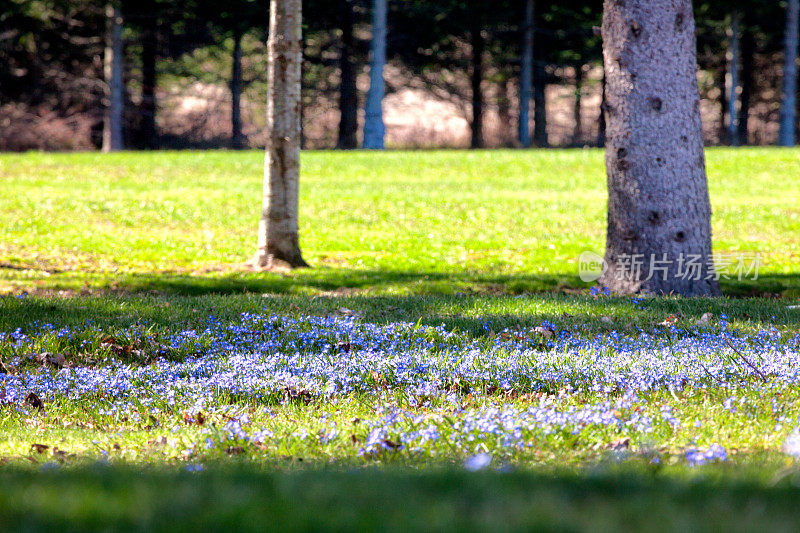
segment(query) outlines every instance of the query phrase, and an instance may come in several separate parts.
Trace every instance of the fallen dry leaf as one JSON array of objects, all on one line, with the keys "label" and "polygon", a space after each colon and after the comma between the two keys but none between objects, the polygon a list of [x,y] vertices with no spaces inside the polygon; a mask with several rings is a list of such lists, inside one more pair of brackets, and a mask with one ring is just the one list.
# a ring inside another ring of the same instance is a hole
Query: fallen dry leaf
[{"label": "fallen dry leaf", "polygon": [[709,312],[702,314],[702,316],[694,323],[697,325],[708,325],[711,321],[713,318],[713,314]]},{"label": "fallen dry leaf", "polygon": [[620,439],[619,439],[608,444],[605,448],[616,451],[626,450],[630,448],[630,437],[625,437]]},{"label": "fallen dry leaf", "polygon": [[32,392],[27,395],[24,402],[34,408],[38,409],[39,411],[43,411],[45,406],[42,400],[34,393]]},{"label": "fallen dry leaf", "polygon": [[679,316],[674,314],[670,314],[663,322],[658,323],[658,325],[665,326],[671,326],[677,323],[679,319]]},{"label": "fallen dry leaf", "polygon": [[401,446],[401,444],[393,442],[393,441],[389,439],[386,439],[382,442],[389,448],[395,450],[399,449]]},{"label": "fallen dry leaf", "polygon": [[36,443],[32,443],[30,446],[31,451],[34,451],[39,454],[42,454],[50,448],[50,446],[48,445]]},{"label": "fallen dry leaf", "polygon": [[53,354],[46,352],[37,355],[37,362],[43,365],[49,365],[60,369],[66,367],[66,360],[64,354]]}]

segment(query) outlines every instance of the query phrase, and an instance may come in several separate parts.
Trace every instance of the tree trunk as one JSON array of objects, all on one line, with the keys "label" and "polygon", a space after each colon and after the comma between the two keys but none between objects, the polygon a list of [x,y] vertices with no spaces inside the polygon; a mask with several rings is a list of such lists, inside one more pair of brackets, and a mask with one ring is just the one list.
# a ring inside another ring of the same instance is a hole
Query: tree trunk
[{"label": "tree trunk", "polygon": [[157,148],[159,144],[157,136],[156,123],[156,85],[157,29],[156,19],[149,17],[145,21],[146,27],[142,33],[141,39],[142,49],[142,77],[141,100],[141,144],[143,148],[152,149]]},{"label": "tree trunk", "polygon": [[728,68],[726,63],[722,62],[716,74],[715,84],[719,91],[720,118],[718,132],[719,144],[727,144],[728,97],[727,94],[727,72]]},{"label": "tree trunk", "polygon": [[367,149],[384,149],[385,129],[382,104],[385,92],[384,69],[386,60],[387,14],[387,0],[373,0],[372,38],[370,44],[371,55],[370,72],[370,83],[365,106],[365,121],[363,133],[363,147]]},{"label": "tree trunk", "polygon": [[[544,63],[540,62],[535,62],[534,69],[533,90],[534,112],[534,134],[533,138],[534,144],[538,147],[545,147],[549,146],[549,141],[547,131],[547,113],[546,96],[547,74]],[[535,32],[534,39],[536,50],[544,50],[541,32]]]},{"label": "tree trunk", "polygon": [[738,100],[740,57],[740,14],[735,10],[731,16],[731,21],[728,34],[729,40],[729,47],[727,55],[728,65],[726,83],[728,108],[727,139],[728,143],[732,146],[738,146]]},{"label": "tree trunk", "polygon": [[602,87],[602,92],[600,110],[598,121],[598,130],[597,143],[598,147],[605,147],[606,141],[606,121],[605,112],[607,105],[606,80],[605,70],[601,81]]},{"label": "tree trunk", "polygon": [[755,48],[754,36],[751,28],[747,27],[742,31],[741,78],[741,85],[740,104],[738,126],[738,139],[739,145],[745,145],[749,144],[749,121],[750,107],[753,89],[753,67]]},{"label": "tree trunk", "polygon": [[511,77],[506,77],[506,73],[501,71],[495,77],[497,80],[495,106],[496,104],[498,122],[497,129],[497,138],[499,146],[504,147],[512,147],[516,144],[517,132],[514,131],[512,115],[512,103],[513,89]]},{"label": "tree trunk", "polygon": [[582,139],[583,135],[581,115],[582,101],[583,73],[581,64],[575,67],[575,97],[573,107],[573,112],[574,128],[572,138],[572,144],[578,146],[582,144]]},{"label": "tree trunk", "polygon": [[795,120],[797,103],[798,51],[798,30],[800,14],[800,0],[787,0],[784,56],[783,96],[781,105],[779,142],[780,146],[794,146],[796,142]]},{"label": "tree trunk", "polygon": [[691,0],[605,0],[602,27],[604,62],[608,80],[607,142],[606,159],[609,192],[607,246],[601,285],[621,294],[645,293],[693,296],[719,294],[719,285],[714,275],[711,246],[710,207],[706,178],[697,79],[695,28]]},{"label": "tree trunk", "polygon": [[259,230],[258,250],[252,262],[258,268],[292,268],[308,266],[302,257],[299,246],[298,227],[298,211],[300,136],[300,102],[302,53],[301,44],[302,0],[270,0],[270,25],[268,43],[268,81],[267,126],[269,130],[266,152],[264,183],[263,207]]},{"label": "tree trunk", "polygon": [[241,108],[242,80],[242,51],[241,47],[242,35],[241,30],[235,29],[233,36],[233,45],[231,81],[230,86],[232,101],[231,125],[232,129],[231,140],[231,147],[234,149],[242,149],[245,145],[245,139],[242,131]]},{"label": "tree trunk", "polygon": [[354,18],[352,0],[338,0],[340,8],[340,28],[342,32],[340,59],[340,97],[339,101],[340,113],[340,118],[337,148],[342,149],[353,149],[358,147],[357,134],[358,103],[354,57],[355,51],[353,30]]},{"label": "tree trunk", "polygon": [[485,46],[485,42],[482,33],[482,24],[479,16],[475,15],[471,31],[472,57],[472,69],[471,78],[472,100],[471,141],[470,147],[474,149],[484,147],[483,130],[483,94],[482,90],[483,72],[483,55]]},{"label": "tree trunk", "polygon": [[105,52],[104,65],[107,90],[107,105],[105,110],[102,151],[107,152],[116,151],[124,149],[123,133],[124,90],[123,63],[122,17],[118,3],[107,4],[106,11],[108,26],[108,40]]},{"label": "tree trunk", "polygon": [[525,148],[531,147],[530,120],[530,106],[532,98],[534,41],[534,24],[535,4],[534,0],[526,0],[522,31],[522,48],[520,74],[518,136],[519,145]]}]

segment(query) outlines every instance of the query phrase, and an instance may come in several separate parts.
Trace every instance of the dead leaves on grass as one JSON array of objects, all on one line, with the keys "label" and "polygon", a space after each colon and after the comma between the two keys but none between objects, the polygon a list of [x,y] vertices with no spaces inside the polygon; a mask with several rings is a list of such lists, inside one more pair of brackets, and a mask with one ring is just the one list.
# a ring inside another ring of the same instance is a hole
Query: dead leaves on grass
[{"label": "dead leaves on grass", "polygon": [[50,366],[59,369],[65,368],[67,365],[66,359],[64,355],[59,353],[53,354],[48,352],[44,352],[37,355],[36,358],[37,362],[43,366]]},{"label": "dead leaves on grass", "polygon": [[51,458],[61,463],[63,463],[68,460],[77,458],[77,454],[60,449],[56,446],[51,447],[50,445],[39,443],[31,443],[27,459],[32,462],[37,463],[39,462],[34,455],[38,456],[45,455],[49,450]]},{"label": "dead leaves on grass", "polygon": [[25,404],[26,404],[40,411],[44,411],[45,405],[43,401],[35,393],[31,392],[26,396],[25,400]]},{"label": "dead leaves on grass", "polygon": [[201,426],[205,424],[206,418],[204,414],[200,411],[194,413],[184,412],[182,415],[183,422],[187,425],[194,425]]}]

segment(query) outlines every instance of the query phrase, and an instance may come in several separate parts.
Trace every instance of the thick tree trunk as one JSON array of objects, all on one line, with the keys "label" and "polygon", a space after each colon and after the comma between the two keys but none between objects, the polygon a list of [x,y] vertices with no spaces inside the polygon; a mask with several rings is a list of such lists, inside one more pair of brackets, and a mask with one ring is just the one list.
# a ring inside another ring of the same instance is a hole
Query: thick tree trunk
[{"label": "thick tree trunk", "polygon": [[231,138],[231,147],[234,149],[242,149],[245,145],[245,139],[242,131],[241,108],[242,80],[242,51],[241,47],[242,33],[238,29],[234,31],[233,38],[234,44],[232,56],[232,67],[230,87],[232,102],[231,125],[232,129]]},{"label": "thick tree trunk", "polygon": [[740,53],[740,14],[735,10],[731,16],[731,21],[728,33],[729,41],[729,48],[727,54],[728,65],[726,83],[728,109],[727,138],[728,143],[732,146],[738,146],[738,91],[739,87]]},{"label": "thick tree trunk", "polygon": [[387,0],[373,0],[372,37],[370,45],[371,54],[370,71],[370,85],[367,95],[365,107],[365,121],[363,135],[363,147],[367,149],[384,149],[385,126],[383,119],[383,100],[385,93],[384,68],[386,60],[387,16]]},{"label": "thick tree trunk", "polygon": [[573,112],[574,128],[572,138],[572,144],[577,146],[582,144],[583,133],[581,116],[582,104],[583,73],[581,64],[575,67],[575,96],[573,106]]},{"label": "thick tree trunk", "polygon": [[340,115],[339,131],[337,145],[338,149],[353,149],[358,147],[357,134],[358,103],[354,57],[355,53],[354,37],[353,33],[354,19],[352,0],[338,0],[340,8],[341,49],[340,58],[340,97],[339,101]]},{"label": "thick tree trunk", "polygon": [[783,94],[780,115],[780,122],[779,145],[784,146],[794,146],[796,142],[795,119],[796,115],[798,82],[798,32],[800,13],[800,0],[788,0],[786,12],[786,22],[784,52]]},{"label": "thick tree trunk", "polygon": [[749,118],[751,101],[753,89],[753,67],[755,48],[753,33],[751,28],[746,28],[742,31],[741,76],[741,85],[740,104],[738,126],[738,139],[739,145],[747,145],[749,142]]},{"label": "thick tree trunk", "polygon": [[302,257],[299,246],[298,227],[298,197],[299,185],[301,64],[302,60],[301,42],[302,0],[270,0],[270,28],[268,42],[268,85],[267,124],[269,131],[265,165],[263,207],[259,230],[258,250],[252,262],[257,268],[292,268],[308,266]]},{"label": "thick tree trunk", "polygon": [[527,148],[531,146],[530,118],[530,106],[532,98],[533,72],[534,30],[535,0],[525,0],[525,10],[522,28],[522,48],[520,72],[518,139],[520,146]]},{"label": "thick tree trunk", "polygon": [[116,151],[124,149],[123,132],[124,92],[123,61],[122,16],[117,2],[107,5],[106,12],[108,23],[108,38],[105,53],[104,63],[107,92],[107,103],[105,111],[102,150],[106,152]]},{"label": "thick tree trunk", "polygon": [[605,0],[602,29],[604,61],[608,84],[606,161],[609,193],[607,247],[601,285],[621,294],[648,293],[693,296],[719,294],[719,285],[714,275],[711,246],[710,209],[705,170],[697,80],[695,29],[691,0]]},{"label": "thick tree trunk", "polygon": [[483,132],[483,93],[482,89],[483,73],[483,58],[485,43],[482,31],[482,25],[479,16],[475,15],[471,31],[472,57],[472,69],[471,78],[472,100],[471,141],[471,148],[482,148],[484,145]]}]

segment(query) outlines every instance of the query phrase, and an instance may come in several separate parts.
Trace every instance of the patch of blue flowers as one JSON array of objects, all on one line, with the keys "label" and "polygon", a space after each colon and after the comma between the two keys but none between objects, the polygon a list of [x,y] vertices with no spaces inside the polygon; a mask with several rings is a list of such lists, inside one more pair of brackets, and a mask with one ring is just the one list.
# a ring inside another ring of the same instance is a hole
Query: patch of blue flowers
[{"label": "patch of blue flowers", "polygon": [[[659,333],[641,331],[635,336],[612,333],[587,337],[583,332],[565,330],[546,336],[533,330],[508,330],[480,337],[409,323],[365,324],[352,317],[286,317],[245,314],[235,323],[222,323],[211,318],[204,329],[183,331],[162,339],[163,351],[196,354],[178,362],[160,359],[150,365],[135,365],[110,357],[99,367],[76,366],[57,369],[42,368],[0,375],[0,404],[22,406],[32,392],[46,404],[57,400],[90,401],[102,406],[102,414],[137,420],[157,411],[182,409],[211,410],[223,404],[329,400],[354,395],[378,395],[400,390],[408,402],[431,407],[423,415],[413,409],[385,408],[368,426],[368,435],[360,450],[363,456],[393,449],[421,450],[441,437],[445,425],[453,447],[469,451],[477,442],[490,441],[497,447],[522,449],[535,445],[536,439],[558,431],[573,435],[586,427],[604,427],[648,433],[654,423],[680,424],[667,407],[656,422],[638,408],[640,394],[663,390],[673,393],[687,388],[746,387],[774,391],[800,384],[800,340],[770,328],[746,337],[729,329],[724,318],[719,326],[687,330],[671,327]],[[567,408],[543,401],[526,408],[504,406],[501,396],[537,393],[547,396],[561,391],[605,397],[609,400]],[[19,331],[0,334],[7,353],[27,354],[37,338]],[[461,406],[460,398],[469,393],[496,396],[495,405],[478,409]],[[726,459],[724,450],[711,449],[686,455],[690,464]],[[225,428],[233,440],[250,436],[241,423]],[[86,333],[48,326],[43,329],[60,337],[80,336]],[[8,365],[18,365],[24,355],[17,355]],[[267,430],[256,435],[261,440],[270,437]]]}]

